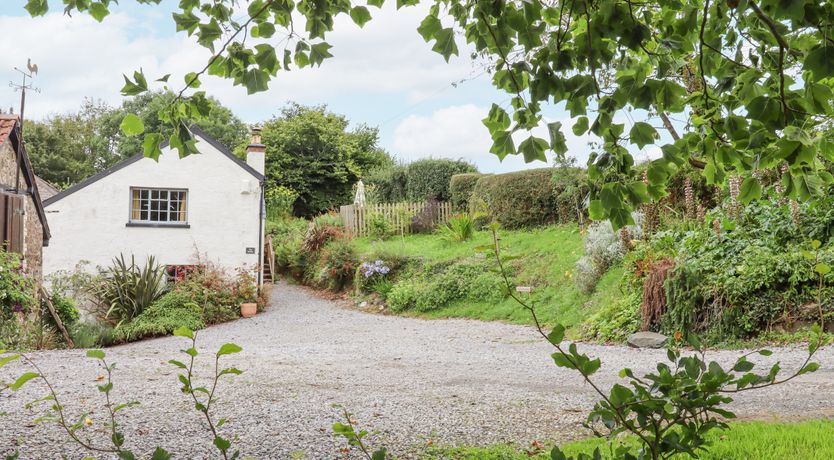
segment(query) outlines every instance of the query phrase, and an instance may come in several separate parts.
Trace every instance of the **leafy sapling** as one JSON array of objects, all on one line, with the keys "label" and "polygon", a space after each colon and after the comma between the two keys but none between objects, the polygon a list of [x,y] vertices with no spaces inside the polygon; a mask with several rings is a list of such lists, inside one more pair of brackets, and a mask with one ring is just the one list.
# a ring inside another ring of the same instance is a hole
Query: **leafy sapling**
[{"label": "leafy sapling", "polygon": [[220,368],[220,358],[225,355],[233,354],[242,351],[241,347],[232,343],[226,343],[216,352],[215,357],[214,375],[209,388],[201,386],[196,386],[194,379],[194,368],[195,360],[199,353],[196,347],[197,334],[184,326],[174,331],[174,335],[191,339],[191,347],[181,351],[188,356],[188,364],[173,359],[168,362],[182,370],[178,377],[182,385],[180,390],[192,398],[196,410],[203,414],[213,438],[213,444],[219,451],[225,460],[236,459],[240,456],[240,450],[235,450],[230,456],[231,442],[219,434],[219,429],[227,422],[223,417],[215,421],[210,412],[213,403],[217,400],[216,393],[217,387],[221,377],[225,375],[240,375],[242,371],[234,367]]},{"label": "leafy sapling", "polygon": [[358,448],[363,458],[367,460],[385,460],[389,458],[386,448],[383,447],[375,450],[366,445],[363,439],[369,434],[367,430],[361,430],[357,431],[356,423],[353,419],[351,414],[343,407],[336,405],[336,408],[341,409],[343,419],[346,423],[336,422],[333,426],[333,431],[335,435],[345,438],[350,446]]}]

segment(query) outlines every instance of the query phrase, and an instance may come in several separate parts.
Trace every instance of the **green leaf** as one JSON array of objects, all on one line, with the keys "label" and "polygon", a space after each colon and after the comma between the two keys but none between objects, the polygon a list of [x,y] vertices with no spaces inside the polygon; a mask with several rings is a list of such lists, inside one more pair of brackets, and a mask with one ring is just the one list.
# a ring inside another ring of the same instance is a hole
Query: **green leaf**
[{"label": "green leaf", "polygon": [[187,31],[190,36],[199,24],[201,20],[195,15],[189,11],[181,14],[177,13],[172,13],[173,18],[176,25],[176,31]]},{"label": "green leaf", "polygon": [[160,447],[157,447],[154,451],[152,455],[150,460],[169,460],[171,459],[171,455],[164,449]]},{"label": "green leaf", "polygon": [[829,77],[834,76],[834,47],[830,44],[820,44],[810,51],[805,58],[804,65],[805,70],[810,71],[811,77],[811,81],[816,82]]},{"label": "green leaf", "polygon": [[255,58],[256,62],[263,71],[265,71],[274,76],[280,68],[277,55],[274,47],[266,44],[260,44],[255,46],[256,51]]},{"label": "green leaf", "polygon": [[557,345],[561,343],[564,337],[565,333],[565,328],[562,324],[557,324],[551,331],[548,335],[548,340],[553,344]]},{"label": "green leaf", "polygon": [[417,30],[426,42],[428,42],[438,34],[442,29],[442,25],[440,20],[434,15],[427,15],[423,20]]},{"label": "green leaf", "polygon": [[220,349],[217,351],[217,357],[229,354],[237,353],[243,350],[241,347],[233,343],[227,343],[222,345]]},{"label": "green leaf", "polygon": [[572,128],[573,133],[577,136],[581,136],[587,132],[589,125],[589,119],[585,116],[580,116],[573,125]]},{"label": "green leaf", "polygon": [[566,139],[561,130],[562,126],[562,122],[552,122],[547,125],[551,141],[550,146],[557,155],[562,156],[569,150],[566,144]]},{"label": "green leaf", "polygon": [[20,358],[20,355],[16,354],[11,354],[13,355],[3,356],[5,357],[0,357],[0,368],[1,368],[10,362],[16,360]]},{"label": "green leaf", "polygon": [[185,337],[193,340],[194,339],[194,335],[193,331],[188,328],[184,326],[182,326],[173,331],[173,335],[176,336]]},{"label": "green leaf", "polygon": [[354,23],[362,27],[369,21],[372,19],[371,15],[369,11],[366,7],[362,6],[355,6],[350,11],[350,16]]},{"label": "green leaf", "polygon": [[126,75],[123,75],[125,83],[121,90],[121,94],[125,96],[134,96],[142,93],[148,91],[148,87],[147,82],[142,71],[134,72],[134,81],[130,80]]},{"label": "green leaf", "polygon": [[452,55],[458,55],[458,49],[454,37],[454,31],[451,27],[442,29],[434,35],[436,42],[432,49],[434,51],[442,55],[447,63]]},{"label": "green leaf", "polygon": [[544,153],[548,146],[547,142],[540,138],[534,136],[530,136],[519,145],[519,150],[523,155],[525,162],[528,163],[538,160],[543,161],[548,161]]},{"label": "green leaf", "polygon": [[333,56],[328,50],[333,47],[325,42],[321,42],[310,46],[309,61],[311,65],[320,66],[324,59],[329,58]]},{"label": "green leaf", "polygon": [[653,144],[659,136],[655,128],[647,123],[643,122],[636,122],[630,131],[630,138],[631,142],[637,145],[641,149],[647,145]]},{"label": "green leaf", "polygon": [[48,11],[48,4],[47,0],[28,0],[28,1],[24,8],[28,11],[31,16],[35,17],[45,15]]},{"label": "green leaf", "polygon": [[268,89],[269,74],[263,70],[259,69],[249,69],[244,75],[242,80],[247,89],[249,95],[265,91]]},{"label": "green leaf", "polygon": [[490,152],[498,156],[499,160],[503,160],[508,154],[515,154],[516,152],[514,142],[510,132],[506,131],[500,131],[493,134],[493,145],[490,149]]},{"label": "green leaf", "polygon": [[99,349],[91,349],[86,352],[86,357],[91,358],[102,360],[105,358],[105,352]]},{"label": "green leaf", "polygon": [[831,273],[831,267],[827,264],[823,263],[819,263],[814,267],[815,272],[823,276],[828,274]]},{"label": "green leaf", "polygon": [[150,133],[145,135],[143,142],[143,155],[156,161],[158,161],[158,159],[161,154],[161,145],[164,141],[162,135],[158,133]]},{"label": "green leaf", "polygon": [[106,5],[100,2],[96,2],[91,4],[89,10],[90,15],[98,22],[102,22],[104,18],[110,14],[109,10]]},{"label": "green leaf", "polygon": [[215,50],[213,43],[222,37],[222,30],[216,20],[213,17],[209,23],[199,25],[197,35],[199,44],[213,51]]},{"label": "green leaf", "polygon": [[373,6],[379,8],[381,8],[384,4],[385,0],[368,0],[367,3],[369,6]]},{"label": "green leaf", "polygon": [[509,128],[511,121],[509,116],[506,111],[496,104],[493,103],[487,117],[482,120],[482,122],[489,130],[491,134],[495,133],[497,131],[503,131]]},{"label": "green leaf", "polygon": [[123,119],[120,125],[120,128],[123,133],[128,136],[137,136],[143,133],[145,129],[143,121],[136,115],[132,114],[127,114]]},{"label": "green leaf", "polygon": [[173,365],[179,368],[183,369],[187,369],[187,366],[183,363],[177,360],[171,359],[173,360],[169,360],[168,363]]},{"label": "green leaf", "polygon": [[28,372],[23,374],[15,380],[15,382],[8,386],[14,391],[17,391],[25,384],[29,381],[35,378],[40,377],[40,374],[33,372]]},{"label": "green leaf", "polygon": [[213,442],[216,447],[220,450],[224,452],[230,448],[231,447],[231,443],[227,440],[219,436],[218,436],[216,437],[215,437]]},{"label": "green leaf", "polygon": [[202,85],[196,72],[188,72],[184,77],[184,82],[187,88],[198,88]]},{"label": "green leaf", "polygon": [[740,188],[738,199],[744,204],[748,204],[753,200],[761,198],[762,188],[758,180],[754,177],[750,176],[745,179]]}]

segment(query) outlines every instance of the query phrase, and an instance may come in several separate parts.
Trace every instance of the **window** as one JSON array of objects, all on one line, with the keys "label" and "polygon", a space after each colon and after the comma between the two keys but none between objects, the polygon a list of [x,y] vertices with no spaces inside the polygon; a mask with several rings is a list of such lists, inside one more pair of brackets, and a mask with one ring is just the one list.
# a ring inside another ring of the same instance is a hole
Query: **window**
[{"label": "window", "polygon": [[174,189],[131,188],[131,204],[130,223],[175,224],[187,224],[187,190]]}]

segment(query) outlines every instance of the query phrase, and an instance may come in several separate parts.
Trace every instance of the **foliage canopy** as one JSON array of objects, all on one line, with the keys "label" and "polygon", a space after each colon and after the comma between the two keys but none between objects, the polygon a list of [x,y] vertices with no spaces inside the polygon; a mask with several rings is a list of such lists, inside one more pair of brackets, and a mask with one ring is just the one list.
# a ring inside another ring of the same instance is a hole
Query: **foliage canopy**
[{"label": "foliage canopy", "polygon": [[[532,135],[532,129],[543,123],[542,105],[562,103],[574,118],[573,131],[578,135],[589,131],[602,140],[602,148],[589,159],[590,178],[604,183],[589,203],[592,218],[609,218],[617,228],[631,222],[631,211],[640,204],[663,196],[668,177],[684,163],[696,164],[711,183],[721,183],[728,174],[742,174],[741,200],[748,202],[760,196],[761,187],[753,173],[786,162],[790,167],[781,177],[788,195],[805,199],[822,194],[823,186],[834,179],[820,167],[822,159],[834,159],[834,145],[830,133],[830,118],[834,113],[834,0],[713,0],[679,1],[584,0],[465,2],[458,0],[435,0],[417,32],[447,59],[458,53],[459,31],[476,52],[493,65],[493,85],[511,95],[509,108],[494,104],[484,122],[493,138],[492,152],[501,158],[519,153],[528,161],[544,159],[547,149],[563,155],[568,151],[560,122],[548,123],[549,140]],[[381,7],[385,0],[369,0],[366,5],[348,1],[302,2],[259,0],[244,3],[233,0],[182,0],[173,16],[177,30],[188,34],[212,53],[204,68],[185,74],[176,99],[162,110],[161,118],[173,126],[169,142],[184,155],[196,152],[193,137],[186,128],[191,120],[205,118],[211,110],[204,92],[198,90],[205,74],[228,78],[251,93],[264,91],[280,69],[319,65],[332,55],[325,36],[333,29],[336,15],[345,14],[361,27],[372,18],[368,7]],[[634,159],[628,145],[640,148],[655,145],[663,155],[648,168],[648,184],[634,178]],[[85,12],[102,21],[115,0],[63,0],[66,13]],[[125,78],[124,95],[135,96],[151,90],[148,79],[141,70]],[[143,138],[146,156],[157,156],[164,135],[153,131]],[[663,140],[649,121],[653,113],[661,116],[668,131],[675,131],[671,141]],[[32,16],[44,15],[50,8],[46,0],[29,0],[25,8]],[[175,86],[169,75],[153,77],[166,88]],[[643,120],[628,125],[621,121],[630,111]],[[419,0],[397,0],[397,8],[419,4]],[[521,132],[527,137],[517,146],[512,135]],[[140,132],[145,128],[134,122],[129,131]],[[668,116],[684,120],[676,128]],[[161,0],[136,0],[145,4],[159,4]]]}]

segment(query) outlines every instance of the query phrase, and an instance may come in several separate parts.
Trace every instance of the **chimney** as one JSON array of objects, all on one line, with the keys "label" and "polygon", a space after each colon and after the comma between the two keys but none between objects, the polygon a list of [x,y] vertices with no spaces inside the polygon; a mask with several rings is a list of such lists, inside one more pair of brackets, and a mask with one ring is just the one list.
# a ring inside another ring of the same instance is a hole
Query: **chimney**
[{"label": "chimney", "polygon": [[266,147],[261,142],[261,128],[256,126],[251,128],[251,141],[246,150],[246,163],[251,167],[261,174],[265,174],[265,153]]}]

